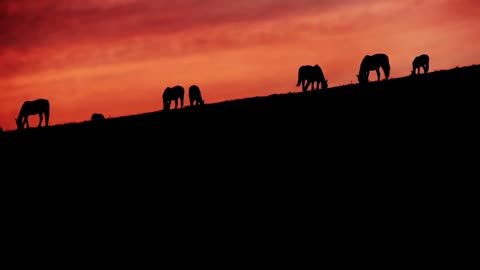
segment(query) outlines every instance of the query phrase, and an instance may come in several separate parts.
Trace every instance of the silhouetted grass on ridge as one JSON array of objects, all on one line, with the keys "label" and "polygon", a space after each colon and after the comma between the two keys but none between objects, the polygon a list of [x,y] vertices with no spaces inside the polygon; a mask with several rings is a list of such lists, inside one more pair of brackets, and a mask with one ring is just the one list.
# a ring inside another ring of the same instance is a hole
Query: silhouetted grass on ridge
[{"label": "silhouetted grass on ridge", "polygon": [[367,85],[352,84],[332,87],[325,90],[259,96],[196,106],[186,106],[181,109],[161,110],[135,115],[107,118],[100,122],[87,121],[55,125],[45,128],[34,128],[22,131],[2,131],[0,140],[2,148],[16,147],[27,150],[31,147],[44,147],[53,148],[72,144],[73,149],[90,149],[94,152],[98,145],[106,146],[163,148],[173,150],[176,145],[186,151],[195,151],[195,140],[199,141],[196,148],[220,147],[222,140],[230,141],[229,146],[241,141],[234,139],[235,135],[243,139],[246,145],[260,145],[262,140],[276,140],[286,144],[299,140],[336,140],[335,134],[344,138],[346,133],[367,138],[375,132],[389,130],[426,132],[430,124],[436,130],[443,123],[448,126],[452,117],[461,113],[472,101],[473,92],[478,88],[480,64],[466,67],[435,71],[430,73],[378,81],[370,81]]}]

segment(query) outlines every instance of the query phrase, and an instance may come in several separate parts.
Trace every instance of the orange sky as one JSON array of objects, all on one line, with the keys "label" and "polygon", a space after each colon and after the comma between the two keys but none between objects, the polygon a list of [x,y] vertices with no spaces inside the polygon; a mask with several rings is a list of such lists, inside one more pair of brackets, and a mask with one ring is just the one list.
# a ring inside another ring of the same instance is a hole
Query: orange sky
[{"label": "orange sky", "polygon": [[[480,64],[480,0],[276,0],[177,0],[71,0],[67,1],[47,0],[1,0],[0,5],[0,126],[5,130],[16,129],[14,120],[24,100],[47,98],[51,103],[50,125],[87,121],[93,112],[102,113],[108,118],[162,110],[161,96],[166,86],[181,85],[186,89],[193,84],[198,84],[207,103],[250,97],[301,91],[296,85],[298,66],[306,64],[320,64],[331,87],[356,82],[359,65],[364,55],[381,52],[390,55],[391,77],[402,77],[410,74],[412,58],[423,53],[430,54],[430,71]],[[32,126],[38,124],[38,116],[29,117]]]}]

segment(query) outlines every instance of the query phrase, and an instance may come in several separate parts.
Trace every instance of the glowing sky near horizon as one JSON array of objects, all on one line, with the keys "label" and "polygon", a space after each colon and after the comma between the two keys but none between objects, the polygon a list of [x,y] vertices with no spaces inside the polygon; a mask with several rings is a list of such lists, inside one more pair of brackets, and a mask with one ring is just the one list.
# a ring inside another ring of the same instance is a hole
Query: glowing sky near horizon
[{"label": "glowing sky near horizon", "polygon": [[[298,66],[306,64],[320,64],[331,87],[357,82],[356,76],[360,62],[364,55],[382,52],[389,55],[392,68],[391,77],[402,77],[410,74],[412,58],[423,53],[430,54],[430,71],[480,64],[480,1],[474,0],[263,0],[183,0],[179,1],[149,0],[42,0],[0,0],[0,126],[5,130],[15,129],[15,119],[23,101],[40,98],[50,99],[52,108],[50,125],[88,121],[93,112],[103,113],[108,118],[162,110],[161,96],[166,86],[181,85],[186,89],[194,83],[199,86],[207,103],[258,96],[302,91],[296,84]],[[29,121],[34,124],[38,123],[36,115]]]}]

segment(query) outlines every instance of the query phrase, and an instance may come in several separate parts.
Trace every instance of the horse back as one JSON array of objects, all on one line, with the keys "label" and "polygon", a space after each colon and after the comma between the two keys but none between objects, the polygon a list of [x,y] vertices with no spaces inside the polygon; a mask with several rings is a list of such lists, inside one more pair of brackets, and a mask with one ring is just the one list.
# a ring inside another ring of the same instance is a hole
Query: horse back
[{"label": "horse back", "polygon": [[43,113],[48,115],[49,113],[50,105],[48,100],[46,99],[36,99],[38,100],[26,101],[24,102],[22,106],[20,114],[24,116],[28,115],[37,114]]},{"label": "horse back", "polygon": [[301,66],[299,70],[300,76],[303,79],[311,79],[316,77],[322,72],[320,67],[318,64],[313,66],[311,65],[305,65]]},{"label": "horse back", "polygon": [[177,85],[173,87],[167,87],[164,91],[163,95],[162,95],[164,99],[173,99],[182,98],[182,100],[184,96],[184,92],[185,92],[183,87],[179,85]]},{"label": "horse back", "polygon": [[416,65],[421,65],[429,62],[429,56],[427,54],[423,54],[421,55],[420,55],[414,58],[413,64]]},{"label": "horse back", "polygon": [[200,89],[197,85],[193,85],[189,87],[189,97],[193,98],[194,97],[199,97],[201,94]]},{"label": "horse back", "polygon": [[379,66],[388,66],[389,64],[389,59],[388,55],[387,55],[383,53],[379,53],[372,56],[374,58],[372,58],[375,64]]},{"label": "horse back", "polygon": [[378,54],[364,56],[363,60],[362,60],[360,68],[361,72],[373,70],[376,70],[381,67],[388,66],[389,66],[389,59],[387,55],[382,53],[378,53]]}]

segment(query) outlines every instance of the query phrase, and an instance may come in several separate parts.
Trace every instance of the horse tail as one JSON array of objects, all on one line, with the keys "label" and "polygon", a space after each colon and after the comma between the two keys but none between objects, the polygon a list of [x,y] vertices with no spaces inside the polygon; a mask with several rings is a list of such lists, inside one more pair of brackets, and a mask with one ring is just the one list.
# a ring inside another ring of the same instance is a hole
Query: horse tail
[{"label": "horse tail", "polygon": [[296,87],[300,86],[301,82],[301,73],[302,69],[300,68],[299,67],[298,74],[298,78],[296,86],[298,86]]},{"label": "horse tail", "polygon": [[384,64],[383,69],[385,74],[385,78],[388,79],[390,75],[390,65],[388,55]]},{"label": "horse tail", "polygon": [[49,124],[50,108],[50,104],[48,100],[47,99],[46,106],[47,104],[46,109],[44,113],[45,115],[45,126],[48,126]]},{"label": "horse tail", "polygon": [[23,121],[24,115],[24,109],[25,103],[21,106],[21,110],[20,108],[18,115],[16,119],[17,119],[17,123],[21,121],[22,119]]},{"label": "horse tail", "polygon": [[325,83],[326,81],[326,79],[322,69],[320,67],[320,71],[319,78],[322,83]]},{"label": "horse tail", "polygon": [[183,109],[184,103],[185,89],[181,86],[179,88],[180,94],[179,92],[180,98],[181,106]]},{"label": "horse tail", "polygon": [[385,70],[385,75],[386,79],[388,79],[390,75],[390,66],[388,63],[385,67],[384,72]]}]

